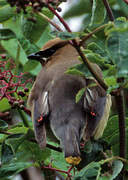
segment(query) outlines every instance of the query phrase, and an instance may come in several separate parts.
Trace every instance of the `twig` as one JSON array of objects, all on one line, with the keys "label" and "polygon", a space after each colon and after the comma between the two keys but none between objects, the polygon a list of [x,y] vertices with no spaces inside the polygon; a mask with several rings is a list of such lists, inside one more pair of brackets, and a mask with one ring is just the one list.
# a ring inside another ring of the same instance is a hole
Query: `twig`
[{"label": "twig", "polygon": [[108,0],[103,0],[104,5],[105,7],[110,20],[110,21],[114,21],[114,16],[112,11],[108,2]]},{"label": "twig", "polygon": [[114,160],[121,160],[123,162],[128,164],[128,160],[125,159],[121,157],[117,156],[112,156],[114,157],[108,158],[104,160],[99,161],[100,164],[104,164]]},{"label": "twig", "polygon": [[67,174],[68,177],[71,177],[72,176],[71,173],[70,173],[73,168],[73,166],[72,166],[67,170],[69,171],[66,171],[54,168],[50,165],[48,166],[44,166],[43,164],[42,169],[49,169],[50,170],[59,172]]},{"label": "twig", "polygon": [[62,31],[62,29],[55,23],[49,18],[47,16],[40,12],[38,12],[36,13],[42,17],[47,21],[59,31],[63,32]]},{"label": "twig", "polygon": [[122,0],[127,4],[128,4],[128,0]]},{"label": "twig", "polygon": [[13,135],[13,133],[4,131],[0,131],[0,134],[11,135]]},{"label": "twig", "polygon": [[86,36],[82,38],[82,39],[79,44],[79,46],[82,46],[84,42],[92,36],[92,35],[101,30],[107,26],[107,24],[105,24],[95,29]]},{"label": "twig", "polygon": [[67,24],[64,20],[55,10],[55,9],[48,4],[47,5],[48,7],[51,12],[56,16],[57,16],[57,17],[65,28],[68,32],[72,32],[68,25]]}]

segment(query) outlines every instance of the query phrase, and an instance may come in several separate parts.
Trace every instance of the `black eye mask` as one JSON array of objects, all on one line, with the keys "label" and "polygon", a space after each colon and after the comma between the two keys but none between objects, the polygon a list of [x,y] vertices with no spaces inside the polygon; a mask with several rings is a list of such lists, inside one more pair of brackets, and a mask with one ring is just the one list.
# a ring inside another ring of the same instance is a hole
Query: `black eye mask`
[{"label": "black eye mask", "polygon": [[37,52],[32,54],[28,56],[28,59],[40,61],[45,61],[46,63],[47,59],[48,58],[54,54],[58,48],[59,47],[52,47],[48,49],[45,49],[47,50]]}]

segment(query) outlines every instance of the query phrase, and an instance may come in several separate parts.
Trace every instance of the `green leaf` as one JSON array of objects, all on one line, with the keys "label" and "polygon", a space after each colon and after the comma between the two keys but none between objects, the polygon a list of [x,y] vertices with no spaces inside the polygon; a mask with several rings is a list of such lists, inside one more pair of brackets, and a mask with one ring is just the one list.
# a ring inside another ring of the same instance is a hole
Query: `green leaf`
[{"label": "green leaf", "polygon": [[11,147],[11,148],[13,152],[13,153],[17,153],[16,152],[19,147],[23,142],[25,139],[25,138],[24,134],[14,134],[9,136],[8,136],[5,141],[6,144]]},{"label": "green leaf", "polygon": [[84,75],[85,74],[80,71],[74,68],[74,69],[69,68],[65,73],[73,75],[77,75],[84,76]]},{"label": "green leaf", "polygon": [[116,86],[117,84],[117,80],[115,76],[110,76],[108,77],[107,77],[104,79],[106,84],[109,86]]},{"label": "green leaf", "polygon": [[99,177],[99,179],[97,180],[110,180],[109,177]]},{"label": "green leaf", "polygon": [[25,72],[29,72],[35,69],[39,64],[39,62],[33,60],[29,60],[24,66],[24,70],[23,71]]},{"label": "green leaf", "polygon": [[92,13],[92,15],[90,25],[91,26],[94,24],[99,24],[103,23],[103,22],[105,18],[105,14],[106,16],[104,5],[102,0],[98,0],[97,2],[97,0],[93,0]]},{"label": "green leaf", "polygon": [[0,8],[0,23],[1,23],[7,20],[13,16],[14,14],[14,10],[11,6],[10,8],[10,5],[6,5],[1,7]]},{"label": "green leaf", "polygon": [[8,124],[4,121],[0,119],[0,131],[3,130],[9,129],[8,128]]},{"label": "green leaf", "polygon": [[59,152],[52,150],[51,151],[50,157],[49,155],[48,157],[45,161],[46,164],[47,162],[47,166],[51,161],[52,159],[53,161],[52,160],[52,165],[55,169],[56,168],[63,170],[61,169],[66,170],[67,170],[67,168],[69,164],[67,163],[66,162],[64,156],[65,155],[61,152]]},{"label": "green leaf", "polygon": [[121,171],[123,167],[123,165],[122,161],[116,160],[113,162],[113,172],[111,178],[110,176],[110,180],[114,180],[118,175]]},{"label": "green leaf", "polygon": [[23,33],[21,27],[21,23],[23,19],[23,16],[20,14],[16,14],[18,15],[14,16],[6,21],[2,23],[4,28],[7,28],[11,30],[15,33],[17,38],[19,38],[23,37]]},{"label": "green leaf", "polygon": [[19,38],[18,39],[22,47],[23,48],[27,55],[29,55],[35,52],[39,51],[39,47],[38,47],[34,44],[33,44],[23,36]]},{"label": "green leaf", "polygon": [[42,48],[43,45],[50,40],[53,39],[50,33],[51,31],[50,25],[48,25],[45,29],[41,36],[40,35],[40,39],[39,39],[37,43],[36,41],[36,45],[41,48]]},{"label": "green leaf", "polygon": [[53,35],[60,37],[60,39],[64,40],[68,40],[75,39],[77,37],[77,33],[65,32],[52,32]]},{"label": "green leaf", "polygon": [[0,0],[0,5],[1,7],[5,5],[7,5],[7,1],[3,0]]},{"label": "green leaf", "polygon": [[33,163],[31,162],[21,162],[23,161],[19,162],[14,163],[14,162],[9,164],[3,165],[2,166],[0,169],[0,178],[6,178],[10,176],[15,175],[24,170],[24,169],[28,169],[26,168],[33,166]]},{"label": "green leaf", "polygon": [[[95,145],[90,142],[92,141],[88,141],[85,146],[84,148],[84,152],[89,153],[93,152],[92,151],[92,149],[94,146]],[[94,149],[93,148],[93,150],[94,150]]]},{"label": "green leaf", "polygon": [[0,40],[6,40],[14,38],[16,38],[16,35],[14,34],[15,33],[10,30],[11,29],[2,28],[4,29],[0,29]]},{"label": "green leaf", "polygon": [[35,68],[30,71],[31,74],[35,76],[37,76],[41,70],[42,68],[41,64],[39,63]]},{"label": "green leaf", "polygon": [[10,132],[16,134],[26,134],[28,132],[28,128],[22,125],[21,127],[15,127],[15,126],[8,130],[8,132]]},{"label": "green leaf", "polygon": [[[2,145],[1,156],[1,160],[2,164],[7,163],[12,160],[13,156],[14,158],[13,152],[11,147],[6,144],[5,143],[4,141]],[[1,168],[0,167],[0,169],[1,169]]]},{"label": "green leaf", "polygon": [[6,111],[11,108],[10,104],[9,104],[7,99],[6,98],[2,98],[4,99],[0,100],[0,110],[1,112]]},{"label": "green leaf", "polygon": [[[34,16],[36,20],[36,22],[33,22],[27,19],[29,18],[24,16],[23,20],[22,21],[21,27],[23,34],[26,38],[30,40],[30,42],[35,43],[39,40],[43,32],[44,32],[48,25],[48,22],[39,15],[37,14],[33,14],[33,18]],[[47,17],[52,18],[53,16],[53,15],[48,9],[44,8],[43,7],[43,12],[42,10],[43,14],[45,14]]]},{"label": "green leaf", "polygon": [[128,15],[128,7],[125,2],[121,0],[117,0],[117,1],[120,6],[120,8],[123,12],[123,14],[124,12],[127,18]]},{"label": "green leaf", "polygon": [[84,180],[88,179],[86,180],[91,179],[97,179],[97,177],[101,169],[100,165],[101,164],[97,162],[93,162],[91,163],[81,170],[79,170],[81,171],[74,176],[74,180],[83,180],[86,179]]},{"label": "green leaf", "polygon": [[66,73],[76,75],[85,76],[86,77],[91,76],[91,74],[86,66],[82,63],[83,64],[79,64],[75,65],[67,70]]},{"label": "green leaf", "polygon": [[117,32],[113,32],[109,37],[107,42],[109,43],[107,44],[110,55],[113,60],[113,61],[117,66],[117,72],[119,77],[127,77],[128,73],[128,58],[127,60],[128,54],[127,50],[128,46],[128,42],[127,44],[128,38],[128,32],[121,32],[123,33]]},{"label": "green leaf", "polygon": [[127,69],[128,63],[128,50],[127,52],[128,46],[128,42],[127,44],[128,38],[128,22],[120,21],[116,21],[114,26],[108,29],[106,32],[108,36],[107,41],[107,47],[109,54],[110,57],[113,62],[117,67],[117,76],[120,77],[126,77],[127,79],[128,73],[128,67]]},{"label": "green leaf", "polygon": [[34,161],[34,162],[41,163],[42,161],[46,162],[46,160],[50,157],[51,151],[50,149],[46,148],[42,150],[36,142],[31,142],[30,140],[28,141],[29,140],[24,140],[24,141],[19,147],[17,150],[16,154],[15,155],[18,161],[25,161],[25,162],[30,160],[30,159]]},{"label": "green leaf", "polygon": [[9,39],[8,41],[6,40],[1,40],[1,44],[2,46],[9,54],[14,60],[18,60],[16,59],[17,55],[17,51],[19,46],[20,46],[20,51],[19,60],[22,65],[24,65],[28,60],[26,54],[23,49],[19,43],[20,42],[16,39]]},{"label": "green leaf", "polygon": [[76,3],[71,7],[70,8],[68,11],[66,11],[65,15],[64,13],[64,18],[69,18],[82,15],[83,13],[85,16],[85,13],[90,13],[91,8],[91,4],[90,0],[81,0]]},{"label": "green leaf", "polygon": [[80,89],[76,95],[76,100],[75,100],[77,104],[79,102],[81,98],[84,94],[86,88],[81,88],[83,89]]},{"label": "green leaf", "polygon": [[[103,139],[109,143],[112,147],[113,152],[115,156],[118,155],[119,155],[119,128],[118,121],[118,117],[119,116],[116,115],[112,116],[109,120],[106,128],[103,135]],[[127,140],[128,138],[128,118],[126,118],[126,135],[127,133],[126,138]],[[127,148],[125,149],[128,149],[128,145],[127,143]]]}]

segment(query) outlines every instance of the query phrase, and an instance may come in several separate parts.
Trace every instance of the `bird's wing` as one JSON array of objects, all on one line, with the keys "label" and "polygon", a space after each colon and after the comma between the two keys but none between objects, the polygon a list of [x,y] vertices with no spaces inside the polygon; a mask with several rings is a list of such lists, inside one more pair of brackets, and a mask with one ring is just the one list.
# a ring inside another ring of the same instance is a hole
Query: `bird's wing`
[{"label": "bird's wing", "polygon": [[[34,130],[36,139],[42,149],[43,148],[46,146],[46,131],[45,126],[46,120],[49,114],[49,110],[48,97],[48,92],[46,91],[42,93],[42,101],[38,101],[40,100],[39,99],[35,100],[33,100],[33,104],[32,117],[34,126]],[[40,104],[39,102],[40,102],[42,103]],[[39,97],[40,99],[40,96]]]},{"label": "bird's wing", "polygon": [[111,98],[112,97],[106,95],[106,93],[102,94],[101,95],[102,89],[98,86],[96,87],[87,88],[86,91],[84,101],[84,107],[87,114],[87,124],[85,129],[84,136],[83,135],[84,140],[88,140],[90,137],[94,136],[95,139],[97,139],[102,136],[104,130],[106,126],[108,119],[109,112],[108,115],[106,116],[104,116],[104,112],[106,115],[106,111],[108,112],[110,111],[111,103],[110,104]]}]

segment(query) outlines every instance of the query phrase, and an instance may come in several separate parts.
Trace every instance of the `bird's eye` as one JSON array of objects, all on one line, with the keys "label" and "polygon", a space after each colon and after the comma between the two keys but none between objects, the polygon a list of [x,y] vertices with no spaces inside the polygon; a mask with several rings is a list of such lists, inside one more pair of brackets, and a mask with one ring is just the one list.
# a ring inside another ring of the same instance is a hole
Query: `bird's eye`
[{"label": "bird's eye", "polygon": [[53,48],[49,49],[49,52],[53,54],[54,53],[56,52],[56,49],[51,49]]}]

